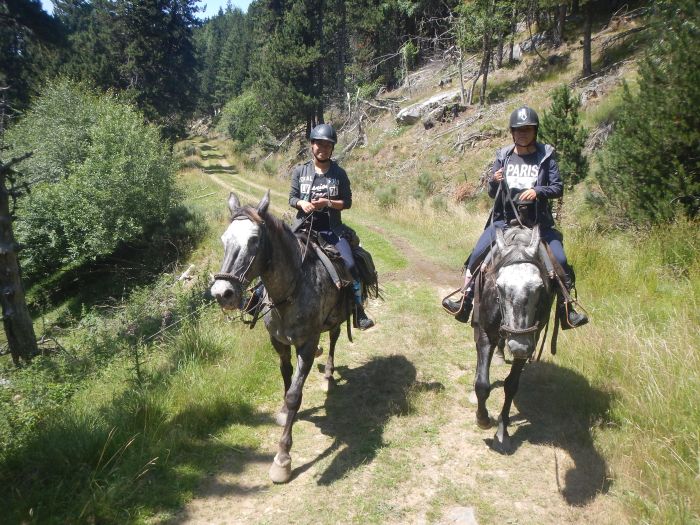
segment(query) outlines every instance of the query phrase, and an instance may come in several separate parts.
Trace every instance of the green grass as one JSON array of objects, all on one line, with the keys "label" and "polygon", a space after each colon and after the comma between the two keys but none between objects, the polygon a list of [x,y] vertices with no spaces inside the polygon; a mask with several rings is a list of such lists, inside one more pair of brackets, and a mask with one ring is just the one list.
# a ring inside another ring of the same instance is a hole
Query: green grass
[{"label": "green grass", "polygon": [[[111,361],[90,380],[84,381],[74,396],[44,415],[23,440],[4,450],[0,460],[0,480],[14,489],[4,499],[5,519],[16,523],[31,519],[43,523],[87,522],[112,523],[140,522],[148,517],[169,515],[187,500],[201,481],[222,458],[229,458],[227,469],[240,469],[259,445],[254,428],[268,421],[268,416],[257,408],[278,389],[274,353],[258,332],[250,332],[246,328],[221,323],[219,313],[212,306],[199,318],[158,344],[142,347],[140,380],[134,373],[134,359],[124,354]],[[33,393],[26,391],[28,404]]]}]

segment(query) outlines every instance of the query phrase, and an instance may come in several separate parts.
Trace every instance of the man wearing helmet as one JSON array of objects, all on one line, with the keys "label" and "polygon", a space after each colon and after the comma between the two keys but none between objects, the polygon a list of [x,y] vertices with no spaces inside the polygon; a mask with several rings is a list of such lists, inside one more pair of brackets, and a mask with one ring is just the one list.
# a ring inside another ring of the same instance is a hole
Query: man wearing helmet
[{"label": "man wearing helmet", "polygon": [[305,164],[296,166],[293,171],[289,201],[290,206],[298,210],[294,230],[304,221],[329,243],[333,244],[340,254],[354,279],[353,285],[355,294],[357,326],[362,330],[370,328],[375,324],[365,313],[362,303],[361,287],[349,241],[343,235],[346,230],[341,220],[341,210],[350,208],[352,204],[352,192],[347,174],[338,164],[331,159],[334,147],[337,142],[337,136],[333,127],[327,124],[318,124],[311,132],[310,136],[312,159]]},{"label": "man wearing helmet", "polygon": [[[462,301],[455,302],[448,299],[443,300],[443,306],[462,322],[467,322],[473,305],[473,289],[470,285],[472,276],[484,259],[495,238],[496,228],[504,228],[515,216],[514,206],[508,204],[509,197],[518,203],[535,203],[532,221],[540,225],[540,236],[565,272],[564,286],[569,290],[573,287],[573,270],[568,264],[562,243],[562,236],[554,227],[554,220],[546,201],[562,197],[563,185],[555,158],[553,146],[536,142],[539,121],[537,113],[526,105],[512,112],[509,123],[513,144],[500,149],[497,153],[489,182],[488,193],[491,198],[496,198],[500,187],[502,192],[509,192],[504,198],[495,200],[491,223],[484,230],[466,264],[465,295]],[[588,322],[588,318],[574,309],[571,304],[564,304],[563,294],[560,294],[559,308],[563,329],[581,326]]]}]

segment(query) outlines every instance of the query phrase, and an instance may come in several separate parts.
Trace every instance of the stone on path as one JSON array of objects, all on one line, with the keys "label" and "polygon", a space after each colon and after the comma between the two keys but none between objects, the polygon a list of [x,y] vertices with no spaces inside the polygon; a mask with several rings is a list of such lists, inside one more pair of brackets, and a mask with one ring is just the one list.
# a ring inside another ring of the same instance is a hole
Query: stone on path
[{"label": "stone on path", "polygon": [[445,518],[441,523],[444,525],[478,525],[475,515],[474,509],[471,507],[455,507],[450,509]]}]

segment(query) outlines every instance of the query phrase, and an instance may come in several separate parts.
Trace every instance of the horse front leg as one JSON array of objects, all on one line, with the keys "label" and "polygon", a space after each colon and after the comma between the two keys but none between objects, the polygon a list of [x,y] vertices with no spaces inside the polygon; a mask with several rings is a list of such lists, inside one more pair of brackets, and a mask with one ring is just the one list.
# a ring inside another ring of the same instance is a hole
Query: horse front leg
[{"label": "horse front leg", "polygon": [[477,358],[477,363],[474,386],[474,390],[477,398],[477,402],[476,421],[478,426],[483,429],[491,428],[492,424],[486,406],[486,402],[490,394],[489,366],[494,346],[485,332],[477,327],[475,327],[476,336]]},{"label": "horse front leg", "polygon": [[340,325],[330,330],[329,334],[330,338],[329,352],[328,355],[324,370],[324,380],[323,387],[324,391],[328,391],[333,380],[334,366],[334,355],[335,349],[341,330]]},{"label": "horse front leg", "polygon": [[278,450],[269,472],[271,480],[276,483],[286,483],[291,477],[291,457],[290,452],[292,445],[292,429],[295,418],[301,405],[303,388],[312,366],[319,340],[319,335],[297,348],[297,367],[288,390],[285,395],[285,403],[287,411],[287,416],[282,436],[279,443]]},{"label": "horse front leg", "polygon": [[509,414],[513,400],[518,389],[520,376],[526,362],[526,359],[514,359],[510,372],[504,382],[504,387],[505,399],[499,419],[497,431],[494,436],[493,448],[499,452],[509,454],[512,449],[511,440],[507,428],[510,422],[510,418]]},{"label": "horse front leg", "polygon": [[[279,355],[280,363],[280,371],[282,376],[284,387],[284,395],[285,397],[291,385],[293,369],[291,361],[291,346],[284,344],[271,337],[271,343]],[[282,406],[275,417],[276,423],[281,426],[285,426],[287,419],[287,408],[286,403],[283,402]]]}]

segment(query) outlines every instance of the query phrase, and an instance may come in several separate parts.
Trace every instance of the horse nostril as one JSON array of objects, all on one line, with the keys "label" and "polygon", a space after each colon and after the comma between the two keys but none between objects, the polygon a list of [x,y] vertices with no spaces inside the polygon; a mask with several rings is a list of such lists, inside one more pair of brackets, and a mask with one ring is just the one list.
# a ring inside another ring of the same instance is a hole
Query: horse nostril
[{"label": "horse nostril", "polygon": [[233,294],[233,290],[229,289],[226,289],[223,295],[224,298],[230,298]]}]

